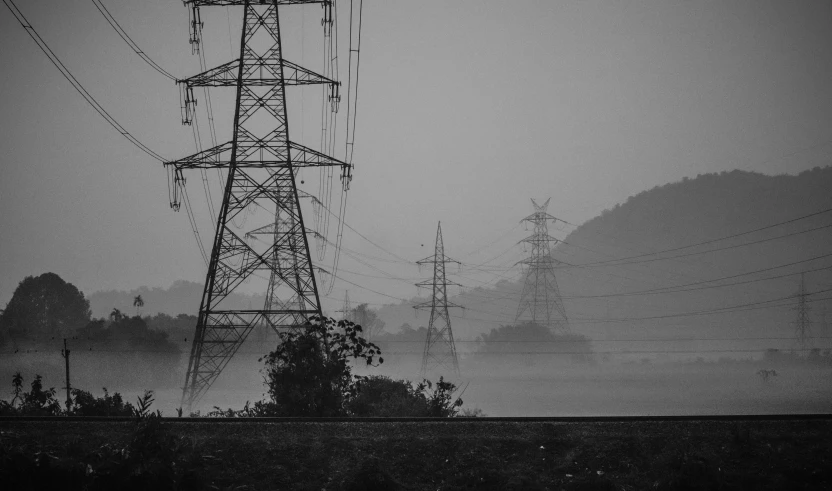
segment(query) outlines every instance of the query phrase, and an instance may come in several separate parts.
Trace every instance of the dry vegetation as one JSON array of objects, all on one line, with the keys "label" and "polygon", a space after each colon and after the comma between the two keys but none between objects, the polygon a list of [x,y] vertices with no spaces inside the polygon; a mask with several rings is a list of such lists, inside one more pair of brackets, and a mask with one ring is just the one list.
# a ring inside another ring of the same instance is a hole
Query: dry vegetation
[{"label": "dry vegetation", "polygon": [[[157,489],[173,486],[194,489],[354,489],[494,489],[603,489],[617,490],[664,489],[819,489],[831,489],[832,477],[832,421],[565,423],[455,422],[391,423],[247,423],[243,422],[205,423],[165,422],[139,444],[152,447],[157,440],[174,449],[167,453],[176,464],[164,480],[152,482]],[[58,469],[65,489],[80,489],[113,468],[112,455],[136,446],[136,423],[4,421],[0,422],[3,481],[9,484],[16,473],[37,470],[39,465]],[[35,472],[29,484],[49,486],[50,472]],[[127,489],[135,473],[125,471],[120,487]]]}]

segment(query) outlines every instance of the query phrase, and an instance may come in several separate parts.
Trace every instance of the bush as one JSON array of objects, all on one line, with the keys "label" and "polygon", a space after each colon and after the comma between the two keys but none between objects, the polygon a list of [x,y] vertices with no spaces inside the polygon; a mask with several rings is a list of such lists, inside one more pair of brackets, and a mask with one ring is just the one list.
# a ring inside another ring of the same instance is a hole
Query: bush
[{"label": "bush", "polygon": [[357,394],[348,401],[347,410],[350,415],[362,417],[454,417],[462,404],[462,399],[452,399],[457,387],[453,383],[447,382],[442,378],[435,384],[426,380],[415,386],[410,382],[403,380],[396,380],[383,376],[362,377],[359,382]]},{"label": "bush", "polygon": [[31,384],[31,388],[29,392],[23,392],[22,388],[23,384],[23,378],[19,371],[12,378],[13,392],[14,396],[10,402],[0,401],[0,416],[56,416],[62,414],[62,409],[59,402],[55,397],[57,392],[54,388],[44,389],[41,375],[36,375]]},{"label": "bush", "polygon": [[266,384],[272,403],[261,405],[273,416],[346,416],[346,404],[357,392],[357,383],[351,372],[350,359],[363,359],[369,366],[378,366],[373,362],[383,363],[379,348],[359,335],[362,330],[361,326],[348,321],[313,317],[303,330],[284,334],[282,342],[275,350],[265,357]]},{"label": "bush", "polygon": [[91,393],[80,389],[72,389],[71,392],[73,400],[73,404],[69,414],[73,416],[102,416],[106,417],[133,416],[135,412],[135,408],[131,404],[124,401],[121,395],[117,392],[110,396],[106,388],[103,388],[104,396],[99,398],[94,397]]},{"label": "bush", "polygon": [[31,391],[23,392],[23,377],[19,372],[14,375],[12,380],[13,390],[13,397],[11,401],[0,400],[0,416],[58,416],[63,415],[89,417],[124,417],[134,416],[138,418],[146,418],[153,415],[162,416],[159,411],[151,412],[150,407],[154,402],[153,391],[146,390],[143,396],[138,398],[136,407],[124,401],[121,395],[116,392],[111,396],[105,387],[103,397],[97,398],[87,391],[72,388],[71,393],[73,401],[70,408],[66,410],[62,409],[59,402],[56,398],[56,392],[55,388],[43,389],[42,376],[36,375],[31,385]]}]

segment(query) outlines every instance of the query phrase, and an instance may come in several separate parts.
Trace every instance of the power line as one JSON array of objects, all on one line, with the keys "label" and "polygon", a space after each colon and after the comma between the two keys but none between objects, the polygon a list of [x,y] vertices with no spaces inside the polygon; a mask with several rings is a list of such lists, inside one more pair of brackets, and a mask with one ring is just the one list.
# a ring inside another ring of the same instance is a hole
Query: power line
[{"label": "power line", "polygon": [[[614,322],[625,321],[652,320],[659,319],[721,314],[728,313],[784,306],[783,304],[777,305],[768,305],[776,302],[789,301],[795,299],[794,295],[773,299],[737,305],[733,305],[714,309],[686,312],[676,314],[623,318],[618,318],[598,321],[612,321]],[[808,296],[832,291],[832,288],[805,294]],[[820,301],[827,300],[830,298],[822,298],[808,301]]]},{"label": "power line", "polygon": [[471,256],[476,254],[490,247],[506,237],[520,227],[522,222],[519,222],[510,229],[492,241],[464,255]]},{"label": "power line", "polygon": [[[390,251],[367,237],[359,232],[347,223],[344,220],[343,225],[363,239],[392,257],[394,257],[404,263],[410,264],[414,264],[414,261],[404,258]],[[331,211],[328,207],[321,204],[322,208],[334,217],[338,218],[338,215]]]},{"label": "power line", "polygon": [[[663,291],[659,289],[611,294],[567,296],[562,298],[575,299],[604,298],[660,294],[668,294],[684,292],[696,291],[748,284],[800,275],[806,273],[832,269],[832,265],[826,267],[816,268],[808,270],[769,277],[717,285],[683,289],[670,289],[679,287],[668,287],[669,291]],[[757,272],[745,273],[743,275],[753,274]],[[719,280],[710,280],[707,282],[713,282]]]},{"label": "power line", "polygon": [[100,0],[92,0],[93,3],[99,11],[118,34],[130,47],[139,57],[155,70],[171,80],[176,81],[176,77],[175,77],[165,70],[154,61],[145,53],[140,48],[119,24]]},{"label": "power line", "polygon": [[[648,295],[657,294],[669,294],[682,292],[695,291],[747,284],[784,278],[797,275],[825,270],[832,269],[832,266],[820,267],[797,272],[750,280],[697,288],[686,288],[686,287],[716,282],[783,268],[789,266],[824,258],[832,257],[832,254],[826,254],[804,260],[745,273],[680,285],[638,291],[591,295],[579,295],[565,296],[562,298],[569,299],[612,298],[618,297]],[[471,296],[482,298],[494,298],[487,295],[473,295]],[[519,293],[503,298],[517,298]]]},{"label": "power line", "polygon": [[[708,240],[697,243],[638,255],[603,261],[574,265],[576,267],[583,267],[600,265],[612,263],[613,266],[638,263],[647,261],[637,261],[622,263],[619,261],[625,261],[671,252],[682,250],[734,238],[777,227],[809,218],[815,216],[831,212],[832,208],[830,208],[813,213],[785,221],[763,227],[748,231]],[[670,259],[692,255],[718,251],[777,239],[830,227],[832,225],[828,225],[795,233],[743,244],[689,254],[673,256],[662,258],[652,260],[659,260]]]},{"label": "power line", "polygon": [[41,50],[64,77],[88,103],[102,117],[125,138],[142,151],[151,157],[161,162],[165,162],[166,159],[148,147],[130,133],[102,107],[81,84],[55,54],[41,37],[15,4],[13,0],[2,0],[15,18],[35,42]]},{"label": "power line", "polygon": [[[639,354],[697,354],[720,353],[763,353],[773,348],[758,348],[754,349],[738,348],[732,349],[721,349],[671,350],[629,350],[625,349],[617,350],[606,350],[598,351],[594,350],[582,351],[559,351],[547,350],[535,351],[503,350],[493,352],[485,351],[467,352],[468,355],[500,356],[511,355],[591,355],[616,354],[620,355]],[[169,350],[131,349],[78,349],[77,353],[80,357],[84,353],[149,353],[178,355],[182,352]],[[0,353],[6,355],[24,355],[33,353],[52,353],[59,354],[60,350],[55,349],[29,350],[24,351],[20,349],[16,351],[4,351]],[[385,351],[382,355],[401,355],[410,354],[419,355],[418,351]],[[237,350],[238,355],[250,355],[260,354],[264,352],[257,350]],[[811,351],[810,347],[805,349],[791,349],[788,351]]]},{"label": "power line", "polygon": [[[607,266],[617,266],[631,264],[635,264],[673,259],[705,254],[743,247],[781,239],[825,229],[831,228],[832,224],[805,230],[791,233],[778,236],[745,243],[728,246],[704,251],[694,252],[672,256],[648,259],[610,264]],[[571,265],[569,266],[580,268],[587,267],[590,265],[585,264],[581,265]]]},{"label": "power line", "polygon": [[[573,344],[588,343],[639,342],[690,342],[743,341],[766,341],[775,340],[790,341],[794,339],[793,337],[759,337],[737,338],[664,338],[634,339],[593,339],[588,337],[578,340],[553,340],[549,341],[533,340],[490,340],[486,342],[482,339],[455,339],[455,343],[511,344],[531,343],[540,344]],[[415,343],[419,341],[409,341],[393,340],[385,341],[381,338],[380,342],[391,344]],[[816,337],[813,339],[832,339],[832,337]]]}]

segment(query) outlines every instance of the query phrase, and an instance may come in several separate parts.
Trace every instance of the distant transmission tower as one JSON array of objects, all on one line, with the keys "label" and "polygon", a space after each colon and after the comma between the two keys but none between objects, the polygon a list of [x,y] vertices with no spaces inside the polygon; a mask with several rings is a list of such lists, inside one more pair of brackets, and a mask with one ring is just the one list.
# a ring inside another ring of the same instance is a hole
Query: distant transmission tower
[{"label": "distant transmission tower", "polygon": [[807,304],[807,295],[805,285],[805,274],[801,274],[801,281],[799,291],[797,297],[798,302],[794,309],[798,314],[794,323],[795,327],[795,342],[798,348],[801,352],[806,353],[811,347],[811,320],[809,316],[810,307]]},{"label": "distant transmission tower", "polygon": [[350,322],[354,322],[353,318],[354,314],[351,304],[349,296],[349,292],[347,289],[345,292],[344,302],[341,309],[336,312],[341,314],[341,318]]},{"label": "distant transmission tower", "polygon": [[[227,169],[222,205],[218,213],[213,244],[182,396],[183,405],[190,407],[204,395],[256,325],[265,325],[278,332],[303,325],[313,316],[321,316],[322,311],[296,184],[297,171],[306,167],[340,167],[342,183],[346,186],[350,178],[351,165],[289,140],[285,90],[287,86],[318,84],[328,85],[327,97],[333,108],[337,105],[339,82],[283,59],[278,5],[319,3],[324,7],[324,36],[331,35],[332,2],[327,0],[185,0],[186,5],[193,10],[191,41],[198,51],[201,35],[200,6],[243,6],[243,17],[239,58],[179,82],[184,94],[183,122],[190,125],[194,118],[193,87],[235,87],[236,95],[232,140],[166,165],[174,168],[176,180],[181,185],[184,169]],[[266,300],[262,309],[235,310],[225,299],[242,284],[257,277],[268,280]],[[252,231],[249,236],[266,236],[268,240],[248,242],[243,227]],[[255,213],[264,211],[267,216],[253,223]],[[185,205],[189,207],[187,194],[183,194]]]},{"label": "distant transmission tower", "polygon": [[457,284],[446,280],[446,263],[460,263],[445,256],[440,221],[438,225],[434,255],[416,262],[420,265],[430,264],[433,268],[433,280],[418,283],[417,286],[430,288],[432,292],[430,301],[413,306],[415,309],[430,310],[430,316],[421,369],[422,378],[430,371],[443,368],[452,370],[457,377],[460,373],[458,361],[448,308],[460,306],[449,303],[447,299],[447,286]]},{"label": "distant transmission tower", "polygon": [[515,319],[515,323],[522,321],[530,321],[539,325],[543,325],[554,331],[569,331],[568,320],[555,276],[555,267],[558,263],[551,255],[550,244],[559,241],[548,234],[548,222],[559,220],[546,212],[550,198],[541,206],[531,199],[535,212],[520,221],[533,223],[534,229],[534,234],[520,241],[531,245],[531,253],[530,257],[518,263],[526,266],[525,281]]}]

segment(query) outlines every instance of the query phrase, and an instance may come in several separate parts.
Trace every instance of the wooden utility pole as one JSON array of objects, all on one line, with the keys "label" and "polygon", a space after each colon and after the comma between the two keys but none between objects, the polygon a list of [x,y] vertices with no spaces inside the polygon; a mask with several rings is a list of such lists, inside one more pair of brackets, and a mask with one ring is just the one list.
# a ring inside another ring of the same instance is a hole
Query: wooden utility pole
[{"label": "wooden utility pole", "polygon": [[63,340],[64,344],[64,348],[61,355],[65,358],[65,366],[66,388],[66,403],[67,411],[69,411],[71,407],[72,401],[71,397],[70,372],[70,350],[67,349],[67,342],[65,337]]}]

